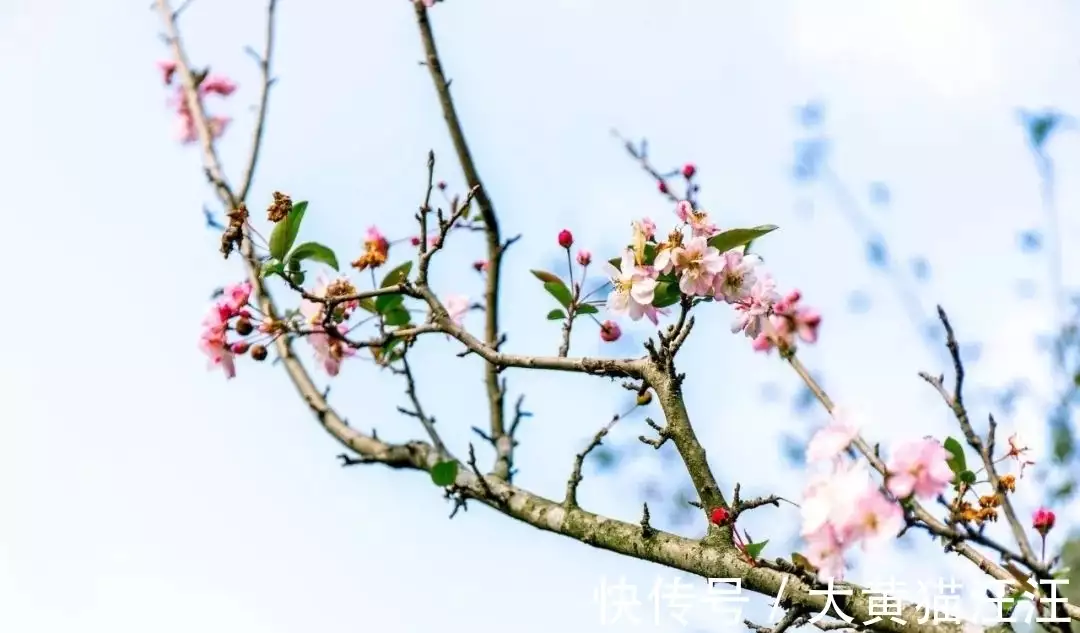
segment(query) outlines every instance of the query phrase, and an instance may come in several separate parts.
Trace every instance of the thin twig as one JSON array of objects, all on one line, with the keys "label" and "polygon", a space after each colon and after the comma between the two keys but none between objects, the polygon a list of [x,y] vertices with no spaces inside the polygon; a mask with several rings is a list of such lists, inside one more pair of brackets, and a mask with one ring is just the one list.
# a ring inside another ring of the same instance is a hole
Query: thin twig
[{"label": "thin twig", "polygon": [[601,445],[603,439],[618,421],[620,417],[617,413],[608,423],[597,432],[588,446],[580,453],[576,457],[571,475],[567,483],[565,498],[563,504],[567,509],[578,508],[577,493],[578,487],[583,478],[582,473],[583,464],[585,459],[590,452]]}]

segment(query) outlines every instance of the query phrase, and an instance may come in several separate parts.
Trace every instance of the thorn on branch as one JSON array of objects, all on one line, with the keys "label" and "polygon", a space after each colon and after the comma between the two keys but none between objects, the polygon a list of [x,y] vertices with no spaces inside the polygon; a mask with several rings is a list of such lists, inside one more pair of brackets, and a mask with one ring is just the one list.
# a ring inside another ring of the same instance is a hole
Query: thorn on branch
[{"label": "thorn on branch", "polygon": [[474,447],[471,442],[469,445],[469,453],[468,464],[478,479],[486,499],[498,500],[494,492],[490,487],[485,477],[478,467]]},{"label": "thorn on branch", "polygon": [[650,512],[647,503],[643,503],[643,515],[640,523],[642,531],[642,536],[647,539],[653,536],[655,532],[650,523]]},{"label": "thorn on branch", "polygon": [[373,463],[375,460],[363,456],[355,458],[343,453],[336,456],[342,463],[342,467],[367,464]]}]

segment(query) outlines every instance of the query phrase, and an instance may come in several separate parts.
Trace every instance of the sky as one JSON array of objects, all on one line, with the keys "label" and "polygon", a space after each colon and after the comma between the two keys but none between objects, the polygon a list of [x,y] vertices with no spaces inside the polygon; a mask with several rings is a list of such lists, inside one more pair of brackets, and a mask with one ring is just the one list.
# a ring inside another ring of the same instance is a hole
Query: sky
[{"label": "sky", "polygon": [[[8,335],[0,364],[0,629],[32,633],[63,631],[428,631],[451,624],[482,633],[507,630],[716,630],[718,616],[697,604],[682,627],[664,604],[656,624],[647,597],[654,581],[673,582],[670,570],[616,556],[519,524],[479,507],[448,521],[450,507],[424,474],[339,466],[339,447],[318,428],[277,367],[242,362],[234,381],[207,370],[195,342],[213,288],[240,279],[239,261],[222,261],[200,210],[214,204],[194,149],[178,145],[155,61],[165,56],[158,18],[143,2],[7,1],[0,6],[0,80],[12,90],[0,106],[8,297],[0,326]],[[528,271],[558,262],[557,232],[568,227],[582,247],[611,258],[638,216],[674,223],[672,209],[609,132],[650,138],[651,154],[663,167],[695,162],[702,182],[701,204],[724,226],[780,225],[758,248],[783,288],[796,288],[825,314],[820,343],[804,353],[836,401],[861,413],[866,435],[883,445],[924,434],[955,434],[947,410],[915,373],[945,371],[940,355],[922,343],[886,282],[866,265],[862,246],[829,188],[792,182],[793,144],[806,135],[795,113],[808,100],[825,103],[830,165],[900,254],[925,254],[935,271],[919,292],[925,310],[942,302],[962,338],[983,343],[972,381],[1001,386],[1019,374],[1047,383],[1030,340],[1047,322],[1044,296],[1018,301],[1013,280],[1044,277],[1044,263],[1016,252],[1016,233],[1041,226],[1039,183],[1016,113],[1018,108],[1080,110],[1080,9],[1062,0],[1020,4],[831,1],[761,3],[613,0],[530,3],[448,0],[432,9],[433,26],[474,153],[507,235],[524,234],[506,257],[504,314],[511,350],[551,355],[558,348],[558,326],[543,319],[552,302]],[[350,260],[370,224],[404,238],[423,191],[426,153],[435,150],[438,176],[459,192],[462,183],[427,73],[411,8],[405,0],[349,3],[281,0],[276,84],[253,202],[280,190],[311,202],[304,231]],[[824,419],[761,402],[762,383],[794,394],[798,382],[775,357],[758,356],[728,330],[730,313],[702,314],[684,357],[688,409],[723,486],[798,499],[806,474],[782,461],[777,444],[785,434],[805,435]],[[598,378],[510,371],[509,386],[533,414],[521,429],[517,484],[559,499],[576,454],[621,405],[622,388]],[[180,21],[192,60],[236,78],[241,90],[212,109],[236,119],[219,148],[234,181],[247,150],[258,76],[244,46],[261,47],[263,1],[193,2]],[[456,357],[457,345],[434,337],[419,349],[418,387],[453,451],[465,453],[472,426],[486,421],[480,360]],[[336,377],[330,399],[353,425],[401,441],[423,432],[395,410],[405,399],[400,380],[357,361]],[[939,556],[925,537],[910,546],[862,554],[850,576],[863,583],[978,578],[968,564]],[[598,476],[587,467],[579,498],[587,509],[635,521],[641,500],[636,482],[658,477],[681,484],[648,447],[639,444],[618,476]],[[479,295],[482,284],[469,265],[483,255],[478,236],[455,237],[432,276],[437,292]],[[1063,234],[1077,235],[1080,193],[1067,174],[1080,160],[1075,134],[1051,140]],[[787,556],[799,515],[790,505],[744,516],[746,530],[777,545],[765,555]],[[639,591],[641,624],[603,623],[595,591],[622,576]],[[573,339],[573,355],[631,354],[648,329],[625,323],[628,343],[607,348],[587,326]],[[1038,412],[1029,407],[999,418],[1004,431],[1025,430],[1039,449],[1044,441]],[[845,307],[853,288],[873,297],[871,316],[850,315]],[[884,210],[870,207],[867,191],[877,180],[888,184],[892,199]],[[613,441],[630,441],[646,429],[639,416],[614,428]],[[769,604],[757,599],[746,613],[765,622]],[[704,532],[701,521],[677,529],[690,537]],[[1061,508],[1062,524],[1080,517],[1080,509]],[[1077,270],[1077,255],[1066,251],[1065,270]],[[1020,492],[1029,512],[1036,491]]]}]

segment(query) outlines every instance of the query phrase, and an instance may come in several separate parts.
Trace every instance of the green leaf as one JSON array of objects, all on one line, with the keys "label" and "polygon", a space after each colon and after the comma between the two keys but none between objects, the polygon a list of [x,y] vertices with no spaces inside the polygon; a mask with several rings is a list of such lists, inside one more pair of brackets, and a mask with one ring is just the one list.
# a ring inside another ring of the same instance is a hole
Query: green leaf
[{"label": "green leaf", "polygon": [[966,470],[966,457],[963,449],[960,443],[954,437],[948,437],[943,444],[944,448],[949,451],[952,456],[948,461],[948,465],[954,473],[958,475]]},{"label": "green leaf", "polygon": [[325,264],[338,272],[339,266],[335,253],[329,248],[317,242],[306,242],[296,247],[289,256],[289,262],[295,261],[310,260]]},{"label": "green leaf", "polygon": [[565,307],[569,307],[573,300],[571,293],[562,280],[557,279],[553,281],[544,282],[544,287],[559,303]]},{"label": "green leaf", "polygon": [[444,461],[438,463],[433,466],[430,472],[432,480],[437,486],[444,487],[452,485],[455,481],[458,473],[458,463],[455,461]]},{"label": "green leaf", "polygon": [[708,244],[721,252],[721,253],[740,246],[743,246],[779,228],[777,225],[762,225],[753,228],[733,229],[719,233],[708,240]]},{"label": "green leaf", "polygon": [[413,266],[413,262],[409,260],[393,269],[386,275],[381,283],[381,288],[403,283],[407,278]]},{"label": "green leaf", "polygon": [[260,275],[263,278],[276,274],[280,275],[284,273],[284,264],[276,259],[270,259],[263,263]]},{"label": "green leaf", "polygon": [[545,283],[554,282],[562,283],[561,279],[557,276],[552,273],[546,271],[536,270],[529,271],[536,277],[540,280]]},{"label": "green leaf", "polygon": [[271,234],[269,242],[270,256],[283,261],[295,241],[297,236],[308,205],[307,201],[301,201],[293,204],[292,209],[287,216],[276,224]]},{"label": "green leaf", "polygon": [[547,320],[556,320],[565,319],[567,315],[563,310],[559,309],[555,309],[550,311],[547,315]]},{"label": "green leaf", "polygon": [[294,285],[298,286],[302,286],[305,281],[306,277],[305,273],[301,271],[291,271],[288,273],[290,279]]},{"label": "green leaf", "polygon": [[578,314],[595,314],[599,312],[598,308],[594,305],[585,303],[581,303],[576,307],[575,312]]},{"label": "green leaf", "polygon": [[411,316],[407,310],[399,306],[388,311],[384,316],[385,324],[391,326],[399,326],[409,324]]},{"label": "green leaf", "polygon": [[402,306],[404,299],[404,295],[395,293],[377,296],[374,303],[375,311],[381,314],[385,314],[389,311]]},{"label": "green leaf", "polygon": [[747,553],[751,558],[755,559],[759,558],[761,553],[769,541],[766,540],[758,543],[747,543],[745,547]]},{"label": "green leaf", "polygon": [[375,302],[372,298],[368,297],[359,301],[359,306],[366,311],[372,313],[378,313],[378,310],[376,306]]},{"label": "green leaf", "polygon": [[667,282],[661,282],[657,284],[652,305],[656,308],[661,308],[673,305],[679,301],[681,296],[681,292],[678,287],[677,283]]},{"label": "green leaf", "polygon": [[976,479],[975,473],[969,470],[964,470],[958,474],[959,481],[970,486],[975,483]]}]

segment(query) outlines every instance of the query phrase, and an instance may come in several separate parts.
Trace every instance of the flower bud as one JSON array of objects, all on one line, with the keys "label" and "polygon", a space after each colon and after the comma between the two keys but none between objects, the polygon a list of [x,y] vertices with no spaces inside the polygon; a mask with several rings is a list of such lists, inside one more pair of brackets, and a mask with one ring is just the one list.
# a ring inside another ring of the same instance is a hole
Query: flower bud
[{"label": "flower bud", "polygon": [[602,322],[600,329],[600,336],[603,341],[608,342],[613,342],[619,339],[621,335],[621,330],[616,322],[609,320]]},{"label": "flower bud", "polygon": [[266,359],[268,354],[266,347],[257,343],[256,345],[251,346],[250,351],[252,358],[257,361],[262,361]]},{"label": "flower bud", "polygon": [[693,163],[688,163],[683,166],[681,171],[682,175],[687,179],[691,178],[695,175],[696,171],[696,167]]},{"label": "flower bud", "polygon": [[237,320],[235,325],[235,329],[238,334],[242,336],[246,336],[252,332],[254,328],[250,320],[246,318],[241,318]]},{"label": "flower bud", "polygon": [[242,355],[247,352],[248,348],[248,343],[241,341],[231,344],[230,350],[233,354],[238,355]]},{"label": "flower bud", "polygon": [[579,250],[576,260],[582,266],[588,266],[591,262],[591,253],[586,250]]},{"label": "flower bud", "polygon": [[716,525],[720,526],[727,522],[730,517],[730,511],[723,507],[717,507],[710,511],[710,522]]},{"label": "flower bud", "polygon": [[480,260],[473,263],[473,268],[478,272],[485,272],[488,268],[488,261]]},{"label": "flower bud", "polygon": [[1035,511],[1033,518],[1033,528],[1045,538],[1046,534],[1054,527],[1056,521],[1056,517],[1054,513],[1048,509],[1041,507]]},{"label": "flower bud", "polygon": [[645,391],[637,396],[636,400],[637,406],[645,406],[652,402],[652,395],[650,391]]},{"label": "flower bud", "polygon": [[558,242],[561,247],[568,249],[572,246],[573,242],[573,237],[571,231],[565,230],[560,231],[558,235]]},{"label": "flower bud", "polygon": [[437,187],[441,190],[445,190],[447,187],[447,185],[445,181],[440,181],[437,183]]},{"label": "flower bud", "polygon": [[668,193],[668,189],[666,184],[663,180],[659,180],[658,183],[658,188],[659,192],[664,194]]},{"label": "flower bud", "polygon": [[412,246],[419,246],[421,242],[420,238],[418,236],[414,236],[410,238],[410,242]]}]

